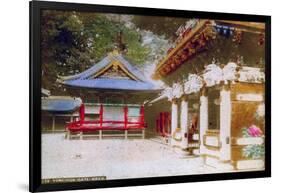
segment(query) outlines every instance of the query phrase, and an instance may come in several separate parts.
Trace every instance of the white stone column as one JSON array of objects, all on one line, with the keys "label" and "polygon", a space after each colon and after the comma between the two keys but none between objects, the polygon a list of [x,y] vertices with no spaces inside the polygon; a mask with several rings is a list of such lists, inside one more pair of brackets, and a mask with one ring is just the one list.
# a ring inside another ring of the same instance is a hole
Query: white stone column
[{"label": "white stone column", "polygon": [[180,126],[182,134],[182,142],[181,146],[183,149],[187,148],[188,144],[188,138],[184,135],[188,133],[188,102],[186,97],[183,97],[181,101],[181,117]]},{"label": "white stone column", "polygon": [[177,102],[174,98],[172,101],[171,113],[172,111],[171,116],[171,136],[172,134],[171,141],[171,145],[176,145],[177,143],[173,138],[173,134],[176,130],[178,126],[178,107]]},{"label": "white stone column", "polygon": [[231,148],[230,144],[231,126],[231,100],[230,91],[223,88],[223,89],[220,93],[220,101],[221,99],[220,106],[220,140],[221,144],[220,155],[220,159],[223,161],[227,161],[231,159]]},{"label": "white stone column", "polygon": [[200,131],[199,129],[200,133],[200,154],[204,154],[205,152],[205,147],[203,143],[203,138],[206,133],[206,132],[208,129],[208,97],[203,94],[204,95],[200,96],[200,125],[199,123]]}]

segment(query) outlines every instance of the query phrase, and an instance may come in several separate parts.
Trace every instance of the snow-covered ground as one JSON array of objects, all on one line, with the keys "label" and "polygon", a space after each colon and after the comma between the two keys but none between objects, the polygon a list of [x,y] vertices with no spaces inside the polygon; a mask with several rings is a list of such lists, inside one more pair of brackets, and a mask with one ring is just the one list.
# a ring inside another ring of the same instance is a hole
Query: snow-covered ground
[{"label": "snow-covered ground", "polygon": [[71,140],[65,139],[63,134],[42,134],[42,179],[50,178],[75,177],[106,176],[107,179],[115,179],[132,178],[145,177],[166,176],[179,175],[198,174],[219,172],[215,169],[204,165],[201,157],[197,157],[185,156],[174,149],[170,147],[148,139],[106,139],[100,140],[96,139],[82,140]]}]

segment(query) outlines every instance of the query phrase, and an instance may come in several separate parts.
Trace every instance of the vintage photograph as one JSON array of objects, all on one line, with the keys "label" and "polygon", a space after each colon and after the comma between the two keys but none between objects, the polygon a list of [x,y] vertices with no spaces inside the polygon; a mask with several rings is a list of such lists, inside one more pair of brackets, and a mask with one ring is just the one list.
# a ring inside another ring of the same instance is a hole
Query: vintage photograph
[{"label": "vintage photograph", "polygon": [[156,16],[49,10],[42,10],[41,15],[41,107],[41,182],[46,184],[81,181],[126,179],[155,177],[254,171],[264,171],[265,165],[265,23],[240,21]]}]

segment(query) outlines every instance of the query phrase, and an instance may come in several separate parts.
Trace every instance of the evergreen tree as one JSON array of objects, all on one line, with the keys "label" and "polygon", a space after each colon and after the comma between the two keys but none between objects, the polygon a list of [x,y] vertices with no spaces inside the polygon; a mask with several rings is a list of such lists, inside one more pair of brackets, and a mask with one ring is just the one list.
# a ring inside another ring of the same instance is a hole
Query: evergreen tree
[{"label": "evergreen tree", "polygon": [[59,76],[64,76],[76,74],[88,68],[94,63],[98,62],[100,60],[116,47],[123,50],[124,56],[133,63],[137,65],[142,66],[146,60],[149,53],[149,47],[142,45],[140,33],[134,28],[126,26],[122,21],[117,21],[106,16],[107,14],[76,12],[72,12],[47,10],[42,13],[41,29],[42,67],[43,74],[42,83],[43,87],[51,90],[53,94],[59,94],[58,88],[59,86],[56,81]]}]

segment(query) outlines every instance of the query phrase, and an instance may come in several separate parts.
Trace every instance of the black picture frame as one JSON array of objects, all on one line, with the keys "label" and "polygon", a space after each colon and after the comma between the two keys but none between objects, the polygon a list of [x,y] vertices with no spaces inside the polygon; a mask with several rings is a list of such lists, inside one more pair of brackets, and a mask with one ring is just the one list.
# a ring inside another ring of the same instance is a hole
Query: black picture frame
[{"label": "black picture frame", "polygon": [[[160,184],[193,182],[252,178],[271,177],[271,17],[263,15],[254,15],[210,12],[192,11],[148,8],[136,7],[115,6],[72,3],[50,2],[44,1],[29,1],[30,11],[30,73],[30,96],[29,105],[30,109],[29,146],[29,192],[48,191],[75,190],[80,189],[105,188],[114,187],[134,186]],[[120,180],[114,180],[91,182],[82,182],[55,184],[41,184],[41,132],[40,128],[41,120],[40,114],[41,110],[41,61],[40,57],[41,53],[40,46],[40,12],[45,9],[52,10],[70,10],[108,13],[133,14],[159,16],[186,17],[209,19],[216,19],[233,20],[259,22],[265,22],[266,26],[265,35],[266,42],[265,53],[265,72],[266,76],[265,85],[265,105],[266,115],[265,122],[266,126],[265,141],[265,171],[250,171],[244,172],[195,175],[160,177],[143,178]]]}]

